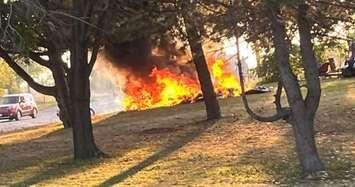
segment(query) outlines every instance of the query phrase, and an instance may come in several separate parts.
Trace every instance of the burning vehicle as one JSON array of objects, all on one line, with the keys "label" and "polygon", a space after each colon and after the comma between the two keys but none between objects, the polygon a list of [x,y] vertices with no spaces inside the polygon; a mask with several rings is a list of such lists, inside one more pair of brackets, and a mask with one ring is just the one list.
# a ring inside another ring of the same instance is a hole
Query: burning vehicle
[{"label": "burning vehicle", "polygon": [[[151,109],[152,108],[172,106],[185,103],[192,103],[203,100],[200,85],[194,64],[190,61],[191,57],[186,50],[181,51],[176,51],[173,59],[169,57],[170,52],[166,50],[169,47],[152,48],[148,41],[144,39],[126,43],[112,44],[105,49],[99,56],[95,67],[102,75],[106,75],[123,92],[122,105],[126,111]],[[239,96],[241,92],[236,70],[231,61],[224,57],[223,55],[217,56],[213,54],[206,54],[206,59],[213,85],[218,98],[222,98],[234,96]]]}]

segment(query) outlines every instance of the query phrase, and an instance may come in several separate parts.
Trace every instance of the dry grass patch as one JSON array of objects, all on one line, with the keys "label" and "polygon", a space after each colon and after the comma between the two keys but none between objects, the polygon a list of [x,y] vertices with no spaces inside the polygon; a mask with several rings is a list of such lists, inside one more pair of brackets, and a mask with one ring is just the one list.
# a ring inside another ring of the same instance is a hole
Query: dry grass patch
[{"label": "dry grass patch", "polygon": [[[301,179],[300,170],[295,153],[291,126],[281,122],[265,124],[253,121],[243,112],[239,99],[229,98],[220,101],[224,118],[218,121],[210,122],[204,121],[205,116],[203,103],[156,109],[147,111],[122,113],[112,116],[106,116],[98,120],[94,128],[96,141],[100,148],[111,155],[111,158],[82,161],[72,161],[72,152],[71,133],[70,129],[62,129],[57,125],[0,135],[0,185],[26,186],[30,185],[49,186],[61,186],[65,185],[76,186],[109,186],[113,184],[124,186],[159,186],[184,185],[200,186],[254,184],[285,184],[310,183]],[[355,90],[354,79],[325,82],[322,101],[316,122],[317,140],[321,155],[329,171],[322,181],[314,181],[313,184],[326,183],[348,184],[355,181],[355,137],[354,110],[355,102],[352,98]],[[252,96],[253,106],[260,108],[269,109],[270,105],[264,102],[271,103],[272,94]]]}]

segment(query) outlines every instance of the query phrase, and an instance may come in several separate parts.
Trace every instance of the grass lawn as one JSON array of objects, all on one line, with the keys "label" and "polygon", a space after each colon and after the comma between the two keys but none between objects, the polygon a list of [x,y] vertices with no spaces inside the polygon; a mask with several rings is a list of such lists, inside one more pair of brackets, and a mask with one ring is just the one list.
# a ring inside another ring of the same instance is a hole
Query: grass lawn
[{"label": "grass lawn", "polygon": [[56,106],[56,102],[48,102],[44,103],[40,102],[36,104],[38,105],[37,106],[40,111],[50,108]]},{"label": "grass lawn", "polygon": [[56,106],[56,102],[54,98],[51,96],[46,96],[41,94],[39,95],[34,95],[37,106],[40,111],[43,110]]},{"label": "grass lawn", "polygon": [[[94,130],[97,144],[103,151],[109,154],[110,158],[82,161],[73,161],[72,156],[72,137],[70,129],[63,129],[58,125],[52,125],[40,128],[0,135],[0,185],[25,186],[31,185],[46,186],[61,186],[65,185],[76,186],[109,186],[113,184],[121,186],[187,186],[231,186],[248,184],[252,186],[256,184],[267,185],[277,184],[298,185],[348,185],[355,184],[355,79],[323,81],[323,95],[316,121],[316,136],[320,155],[325,164],[328,172],[314,180],[304,180],[301,175],[294,149],[294,143],[291,126],[281,121],[273,123],[260,123],[249,118],[241,106],[239,98],[222,99],[220,103],[224,118],[214,122],[206,122],[203,103],[191,104],[145,111],[120,113],[116,115],[103,117],[97,120]],[[271,113],[272,101],[272,93],[268,94],[251,96],[250,100],[256,110]]]}]

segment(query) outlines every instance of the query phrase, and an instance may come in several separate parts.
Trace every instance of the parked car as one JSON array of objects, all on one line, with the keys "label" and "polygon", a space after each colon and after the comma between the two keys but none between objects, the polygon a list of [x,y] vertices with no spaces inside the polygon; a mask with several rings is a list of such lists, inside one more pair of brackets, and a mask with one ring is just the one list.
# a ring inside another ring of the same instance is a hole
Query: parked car
[{"label": "parked car", "polygon": [[21,117],[26,116],[31,116],[32,118],[36,118],[38,114],[38,109],[36,104],[31,94],[23,93],[25,94],[20,94],[6,95],[2,97],[0,97],[0,119],[8,119],[13,120],[14,118],[17,122]]}]

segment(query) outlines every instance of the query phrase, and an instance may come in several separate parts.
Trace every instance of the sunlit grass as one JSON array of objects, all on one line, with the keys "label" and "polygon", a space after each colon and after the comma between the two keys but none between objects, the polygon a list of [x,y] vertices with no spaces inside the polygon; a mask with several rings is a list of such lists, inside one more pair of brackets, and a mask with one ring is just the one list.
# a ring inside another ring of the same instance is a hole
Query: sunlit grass
[{"label": "sunlit grass", "polygon": [[[94,132],[98,146],[105,152],[109,154],[110,158],[81,161],[73,161],[72,154],[71,129],[63,130],[60,125],[56,124],[34,129],[0,135],[0,185],[27,186],[31,185],[46,186],[90,186],[119,184],[119,186],[169,186],[173,185],[192,186],[206,186],[217,185],[221,186],[247,184],[293,184],[309,182],[301,179],[301,173],[295,152],[291,126],[283,122],[271,123],[261,123],[251,120],[245,113],[238,98],[229,98],[220,101],[224,118],[214,123],[204,121],[205,115],[203,103],[156,109],[138,112],[125,112],[112,116],[108,115],[95,117]],[[323,181],[312,181],[316,184],[322,183],[351,184],[355,178],[355,140],[354,107],[355,79],[328,81],[323,83],[323,96],[316,122],[317,141],[320,154],[328,170],[328,175]],[[272,94],[250,96],[251,103],[255,109],[261,112],[272,108]]]}]

